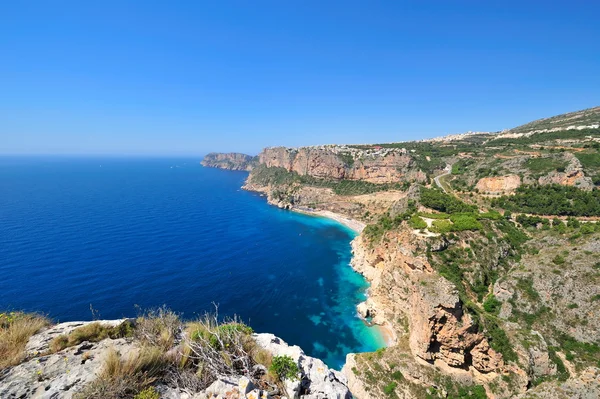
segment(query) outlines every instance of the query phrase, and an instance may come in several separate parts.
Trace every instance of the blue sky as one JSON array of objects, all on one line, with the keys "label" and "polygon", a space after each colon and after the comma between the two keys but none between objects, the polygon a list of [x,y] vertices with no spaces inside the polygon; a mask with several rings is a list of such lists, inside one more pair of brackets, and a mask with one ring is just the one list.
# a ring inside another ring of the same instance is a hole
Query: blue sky
[{"label": "blue sky", "polygon": [[600,3],[592,1],[436,1],[225,1],[146,1],[135,2],[121,1],[26,1],[2,2],[0,10],[0,153],[124,154],[200,155],[210,151],[236,151],[257,153],[263,146],[404,141],[472,130],[496,131],[554,114],[600,105]]}]

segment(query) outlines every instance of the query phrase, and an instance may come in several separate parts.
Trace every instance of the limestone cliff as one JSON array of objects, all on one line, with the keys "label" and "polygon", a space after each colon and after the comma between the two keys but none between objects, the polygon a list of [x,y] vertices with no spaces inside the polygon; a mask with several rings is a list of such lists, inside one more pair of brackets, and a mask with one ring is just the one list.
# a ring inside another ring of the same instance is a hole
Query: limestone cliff
[{"label": "limestone cliff", "polygon": [[498,194],[504,194],[514,192],[521,184],[521,178],[517,175],[507,175],[509,176],[493,177],[485,177],[480,179],[477,183],[476,187],[479,191],[483,193]]},{"label": "limestone cliff", "polygon": [[212,167],[230,170],[235,170],[250,171],[256,163],[257,158],[249,155],[238,153],[209,153],[202,159],[201,164],[206,167]]},{"label": "limestone cliff", "polygon": [[372,183],[387,183],[401,181],[425,181],[425,175],[417,169],[413,159],[407,152],[400,149],[372,150],[365,150],[343,146],[321,146],[317,147],[303,147],[297,148],[273,147],[264,149],[259,155],[259,162],[268,167],[279,167],[302,176],[309,176],[321,179],[335,179],[360,180]]},{"label": "limestone cliff", "polygon": [[540,177],[538,181],[540,185],[549,184],[557,184],[569,186],[574,186],[586,190],[593,190],[594,185],[590,177],[585,176],[581,163],[572,153],[565,153],[564,157],[568,163],[564,171],[553,171],[544,176]]},{"label": "limestone cliff", "polygon": [[410,349],[413,355],[425,361],[433,363],[439,360],[449,366],[464,369],[472,368],[481,373],[486,373],[496,370],[503,365],[502,356],[491,349],[485,337],[478,332],[472,317],[464,312],[456,287],[433,270],[424,254],[427,243],[423,239],[413,236],[409,229],[401,232],[388,235],[386,241],[374,247],[370,246],[362,236],[355,239],[352,244],[354,256],[352,263],[353,267],[364,275],[371,283],[370,295],[363,310],[363,315],[372,317],[375,323],[386,323],[389,319],[401,335],[400,326],[393,322],[399,319],[407,320]]}]

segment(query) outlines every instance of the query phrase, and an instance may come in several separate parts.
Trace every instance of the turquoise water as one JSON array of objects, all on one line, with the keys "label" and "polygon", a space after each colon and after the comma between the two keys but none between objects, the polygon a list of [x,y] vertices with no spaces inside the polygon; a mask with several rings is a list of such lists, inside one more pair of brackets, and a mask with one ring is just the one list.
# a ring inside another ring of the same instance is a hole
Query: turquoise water
[{"label": "turquoise water", "polygon": [[320,357],[330,366],[340,368],[348,352],[372,351],[384,345],[379,329],[366,326],[356,315],[355,305],[364,299],[368,284],[349,267],[352,231],[332,220],[285,211],[268,205],[263,197],[240,189],[247,173],[203,168],[193,159],[55,158],[3,157],[0,163],[0,308],[41,311],[60,321],[91,319],[90,304],[103,319],[136,316],[136,305],[145,308],[167,305],[188,319],[213,309],[213,302],[218,304],[220,315],[238,315],[258,332],[272,332],[292,344],[300,345],[309,355]]}]

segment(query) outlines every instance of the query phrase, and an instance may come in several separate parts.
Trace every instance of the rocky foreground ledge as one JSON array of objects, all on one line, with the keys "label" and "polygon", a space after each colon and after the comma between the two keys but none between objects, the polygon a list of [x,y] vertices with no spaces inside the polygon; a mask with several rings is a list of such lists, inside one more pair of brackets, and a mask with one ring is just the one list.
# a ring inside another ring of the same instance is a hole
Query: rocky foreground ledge
[{"label": "rocky foreground ledge", "polygon": [[[105,373],[111,353],[117,352],[120,359],[127,364],[127,359],[134,359],[141,351],[140,340],[131,337],[113,338],[108,337],[95,342],[87,341],[56,351],[57,337],[67,337],[94,323],[110,330],[130,321],[125,319],[90,322],[68,322],[49,327],[32,336],[26,345],[24,362],[0,372],[0,398],[90,398],[105,397],[100,390],[93,391],[86,389]],[[321,360],[306,356],[299,346],[291,346],[273,334],[251,334],[250,336],[262,350],[263,358],[288,357],[299,367],[295,378],[283,378],[275,385],[281,388],[265,389],[246,376],[232,374],[220,376],[199,392],[192,392],[189,388],[192,384],[179,381],[180,387],[164,382],[159,378],[149,387],[149,396],[130,395],[135,398],[154,399],[234,399],[301,398],[310,399],[333,398],[337,399],[352,398],[345,376],[339,372],[328,368]],[[251,370],[253,375],[267,373],[266,366],[256,363]],[[176,344],[165,355],[178,350]],[[146,371],[145,378],[150,376],[151,371]]]}]

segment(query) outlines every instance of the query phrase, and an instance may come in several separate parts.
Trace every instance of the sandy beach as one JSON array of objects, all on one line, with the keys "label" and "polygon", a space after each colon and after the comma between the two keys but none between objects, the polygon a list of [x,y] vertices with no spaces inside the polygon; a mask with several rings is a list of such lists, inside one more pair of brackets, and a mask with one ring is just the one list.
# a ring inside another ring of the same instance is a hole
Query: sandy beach
[{"label": "sandy beach", "polygon": [[387,347],[388,347],[392,346],[396,344],[396,335],[392,327],[389,323],[390,322],[387,322],[383,325],[378,325],[379,328],[384,340]]},{"label": "sandy beach", "polygon": [[315,210],[310,208],[300,207],[294,207],[290,210],[300,213],[317,216],[325,217],[336,221],[342,224],[356,232],[359,235],[366,226],[367,225],[359,221],[348,218],[336,213],[330,211],[320,210]]}]

